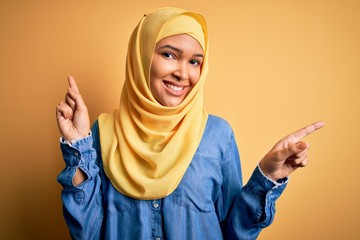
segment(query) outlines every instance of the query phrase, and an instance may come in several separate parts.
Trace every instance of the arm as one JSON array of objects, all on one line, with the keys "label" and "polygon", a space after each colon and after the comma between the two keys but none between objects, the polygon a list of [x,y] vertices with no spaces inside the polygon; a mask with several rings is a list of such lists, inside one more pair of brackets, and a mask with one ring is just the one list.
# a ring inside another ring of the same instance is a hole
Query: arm
[{"label": "arm", "polygon": [[[229,210],[227,216],[223,223],[224,237],[231,239],[256,239],[262,228],[269,226],[273,222],[275,211],[275,202],[281,194],[286,186],[288,175],[298,168],[306,166],[308,162],[308,144],[299,141],[300,139],[324,126],[324,122],[317,122],[301,129],[289,135],[281,140],[267,153],[253,173],[247,184],[242,188],[240,193],[235,198],[233,205],[226,201],[222,201],[225,213],[228,206]],[[230,145],[228,152],[227,161],[228,166],[224,163],[225,170],[228,174],[224,174],[224,185],[233,185],[238,182],[237,178],[241,178],[241,171],[238,158],[237,147],[234,139]],[[230,191],[222,191],[223,197],[227,196],[232,198]],[[236,191],[236,187],[233,187],[233,191]],[[235,172],[234,169],[240,169]],[[225,190],[230,188],[226,186]]]},{"label": "arm", "polygon": [[64,100],[57,106],[56,111],[57,122],[62,138],[61,149],[66,166],[58,177],[58,181],[63,187],[62,193],[63,209],[65,219],[71,234],[74,239],[99,239],[100,232],[103,216],[101,193],[100,184],[101,180],[98,174],[99,169],[96,163],[97,156],[96,149],[97,145],[93,146],[93,142],[97,135],[97,126],[93,128],[93,136],[89,134],[90,123],[87,108],[84,102],[73,77],[68,76],[69,87]]},{"label": "arm", "polygon": [[275,202],[286,186],[286,181],[275,184],[263,175],[258,167],[256,168],[248,182],[243,188],[242,183],[242,179],[239,155],[236,143],[233,135],[227,147],[226,154],[223,159],[221,168],[222,168],[223,181],[220,196],[216,204],[223,233],[225,239],[256,239],[262,229],[270,225],[273,220],[275,212]]},{"label": "arm", "polygon": [[[72,76],[68,76],[68,83],[69,85],[67,93],[65,95],[65,99],[59,103],[56,109],[56,115],[58,127],[63,139],[65,143],[71,143],[79,139],[81,139],[87,136],[89,132],[90,124],[89,116],[87,108],[83,100],[76,83],[74,78]],[[75,174],[73,178],[73,182],[76,187],[86,179],[86,175],[80,168],[76,168]]]},{"label": "arm", "polygon": [[309,145],[306,143],[300,140],[306,136],[323,127],[325,122],[320,121],[309,125],[285,137],[278,142],[264,157],[260,162],[260,166],[266,176],[267,176],[275,181],[287,177],[294,171],[300,167],[305,167],[309,162],[308,155]]},{"label": "arm", "polygon": [[[71,235],[73,239],[100,239],[101,228],[103,216],[102,198],[101,191],[101,180],[98,173],[100,168],[96,165],[97,159],[97,154],[93,144],[93,136],[91,135],[78,141],[70,146],[68,143],[61,143],[61,149],[64,159],[66,165],[64,169],[58,176],[58,181],[63,187],[61,195],[63,206],[63,214]],[[74,185],[74,181],[75,173],[81,171],[85,176],[85,180],[77,186]]]}]

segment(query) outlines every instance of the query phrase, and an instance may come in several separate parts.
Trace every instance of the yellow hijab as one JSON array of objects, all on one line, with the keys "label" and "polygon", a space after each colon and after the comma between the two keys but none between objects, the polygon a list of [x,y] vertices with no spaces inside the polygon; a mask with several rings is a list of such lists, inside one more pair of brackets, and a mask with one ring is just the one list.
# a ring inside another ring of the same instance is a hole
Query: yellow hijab
[{"label": "yellow hijab", "polygon": [[[176,189],[187,169],[194,155],[202,137],[208,115],[203,105],[203,88],[208,69],[208,37],[205,19],[199,14],[175,8],[162,8],[145,15],[134,30],[129,42],[126,66],[126,77],[121,96],[119,109],[109,114],[101,114],[98,119],[99,123],[101,148],[104,170],[115,188],[120,192],[128,196],[139,199],[157,199],[167,196]],[[204,59],[199,80],[181,104],[175,107],[169,107],[163,106],[157,102],[151,93],[149,79],[152,56],[157,42],[163,38],[179,34],[187,34],[195,38],[202,45],[204,52]]]}]

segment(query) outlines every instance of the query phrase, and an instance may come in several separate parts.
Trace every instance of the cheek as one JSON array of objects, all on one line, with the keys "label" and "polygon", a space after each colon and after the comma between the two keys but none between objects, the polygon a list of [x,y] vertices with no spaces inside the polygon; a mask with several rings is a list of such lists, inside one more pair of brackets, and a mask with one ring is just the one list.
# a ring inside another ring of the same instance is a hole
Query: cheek
[{"label": "cheek", "polygon": [[190,75],[192,83],[195,84],[197,83],[201,75],[201,73],[200,69],[192,69],[194,70],[190,72]]},{"label": "cheek", "polygon": [[149,85],[150,91],[155,98],[156,99],[158,100],[158,96],[159,96],[162,83],[163,73],[163,68],[159,66],[161,66],[161,64],[152,64],[151,67],[150,72],[150,76]]},{"label": "cheek", "polygon": [[155,80],[162,77],[166,71],[167,66],[165,62],[159,57],[155,55],[151,65],[150,72],[150,81],[153,80]]}]

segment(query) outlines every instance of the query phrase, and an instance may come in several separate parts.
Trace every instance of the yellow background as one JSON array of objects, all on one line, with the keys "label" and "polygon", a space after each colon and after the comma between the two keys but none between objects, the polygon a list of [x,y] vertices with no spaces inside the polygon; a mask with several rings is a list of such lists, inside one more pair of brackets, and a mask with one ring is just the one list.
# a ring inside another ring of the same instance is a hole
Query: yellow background
[{"label": "yellow background", "polygon": [[203,13],[208,20],[210,35],[210,73],[206,84],[205,103],[209,112],[226,118],[233,126],[241,153],[245,183],[260,159],[281,137],[305,125],[323,119],[327,127],[306,138],[311,146],[309,166],[294,173],[287,188],[277,203],[277,212],[273,225],[263,231],[258,239],[360,239],[359,209],[360,195],[359,191],[360,81],[360,1],[341,0],[269,1],[252,0],[192,1],[177,0],[169,1],[162,0],[100,1],[81,0],[75,1],[0,1],[0,72],[1,76],[0,113],[1,140],[0,209],[0,235],[2,239],[69,239],[68,232],[62,216],[60,196],[61,187],[56,181],[57,176],[64,166],[59,148],[59,135],[55,119],[55,107],[63,97],[67,87],[66,76],[71,73],[76,79],[90,111],[92,122],[102,112],[108,112],[117,107],[124,76],[124,62],[128,39],[131,31],[144,13],[159,7],[171,5]]}]

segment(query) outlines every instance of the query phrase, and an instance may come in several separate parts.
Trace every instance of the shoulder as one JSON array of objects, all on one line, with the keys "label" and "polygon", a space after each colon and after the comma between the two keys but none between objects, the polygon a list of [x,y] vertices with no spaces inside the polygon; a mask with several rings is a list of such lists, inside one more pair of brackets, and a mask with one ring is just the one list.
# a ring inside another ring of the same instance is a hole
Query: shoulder
[{"label": "shoulder", "polygon": [[229,146],[231,145],[234,140],[234,134],[232,128],[228,122],[224,119],[220,117],[212,115],[209,115],[205,129],[199,146],[198,151],[206,155],[211,155],[215,157],[224,155],[228,150]]},{"label": "shoulder", "polygon": [[233,135],[233,131],[232,128],[228,122],[224,119],[218,116],[212,115],[209,114],[206,126],[204,133],[204,137],[220,137],[222,138],[228,136]]}]

